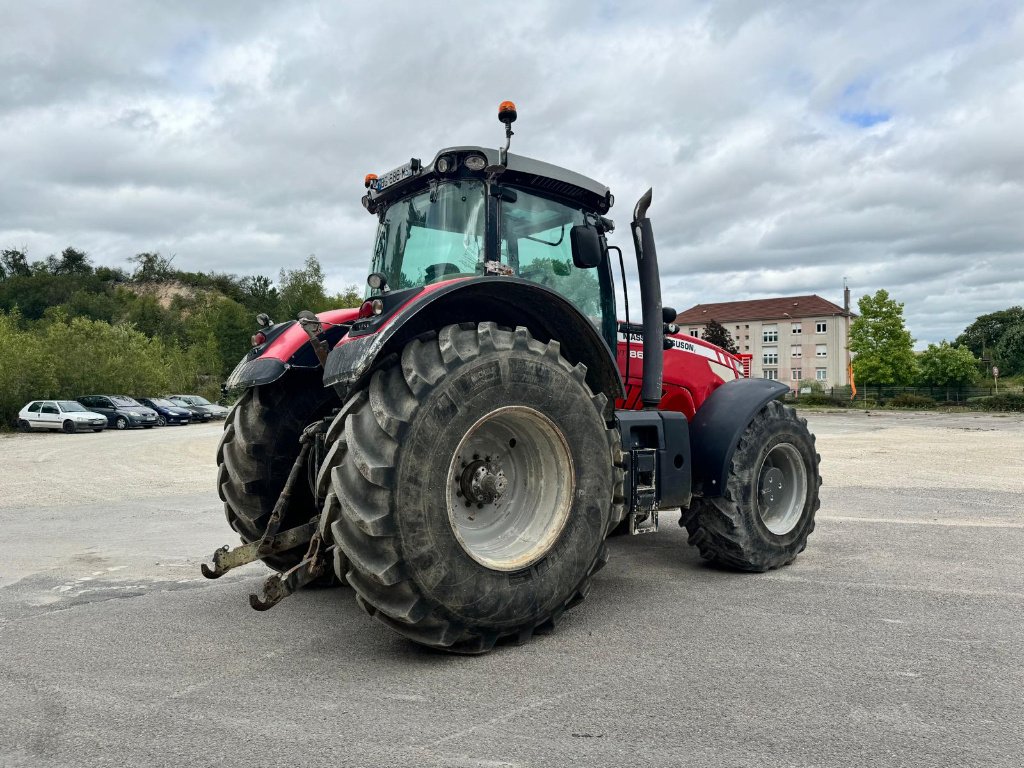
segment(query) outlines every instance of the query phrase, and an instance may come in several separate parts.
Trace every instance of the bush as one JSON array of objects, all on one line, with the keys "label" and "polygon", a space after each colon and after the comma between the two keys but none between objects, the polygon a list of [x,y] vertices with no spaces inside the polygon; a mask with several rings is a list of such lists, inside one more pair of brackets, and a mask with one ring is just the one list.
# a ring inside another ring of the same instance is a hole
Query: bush
[{"label": "bush", "polygon": [[800,394],[795,403],[799,406],[826,406],[844,408],[850,406],[850,401],[833,397],[822,393],[811,393]]},{"label": "bush", "polygon": [[936,407],[936,401],[931,397],[910,393],[902,393],[890,399],[886,404],[895,408],[924,408],[928,409]]},{"label": "bush", "polygon": [[187,348],[156,338],[149,338],[130,325],[109,323],[77,317],[70,320],[59,312],[50,313],[47,320],[25,326],[19,313],[6,314],[0,311],[0,427],[13,425],[18,411],[31,399],[70,399],[93,393],[126,394],[132,396],[157,396],[172,390],[213,392],[219,361],[215,341],[209,337]]},{"label": "bush", "polygon": [[1006,412],[1024,412],[1024,394],[1010,393],[985,397],[973,398],[968,402],[968,406],[973,410],[995,411]]}]

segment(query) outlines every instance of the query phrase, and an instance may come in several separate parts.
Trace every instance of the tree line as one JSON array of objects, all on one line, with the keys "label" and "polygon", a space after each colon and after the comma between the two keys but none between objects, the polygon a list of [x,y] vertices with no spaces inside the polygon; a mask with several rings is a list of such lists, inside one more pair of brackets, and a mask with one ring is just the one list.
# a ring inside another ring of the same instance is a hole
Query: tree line
[{"label": "tree line", "polygon": [[37,398],[71,398],[99,391],[151,397],[175,390],[219,396],[219,386],[249,347],[257,313],[266,312],[276,321],[293,318],[302,308],[317,312],[332,308],[358,306],[362,298],[355,285],[334,296],[325,291],[323,267],[315,256],[309,256],[298,269],[281,269],[275,281],[268,276],[186,271],[174,268],[173,259],[157,253],[140,253],[129,259],[130,269],[96,265],[87,253],[71,247],[42,260],[30,261],[24,249],[0,250],[0,426],[9,425],[24,402]]}]

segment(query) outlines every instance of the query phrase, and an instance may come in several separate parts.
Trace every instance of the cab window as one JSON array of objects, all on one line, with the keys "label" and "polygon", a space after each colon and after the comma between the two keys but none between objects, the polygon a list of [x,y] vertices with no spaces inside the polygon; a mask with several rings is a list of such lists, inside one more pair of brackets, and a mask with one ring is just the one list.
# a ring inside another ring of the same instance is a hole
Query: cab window
[{"label": "cab window", "polygon": [[41,402],[34,402],[26,409],[30,412],[37,413],[40,411],[41,406]]},{"label": "cab window", "polygon": [[49,403],[45,403],[41,409],[41,413],[50,414],[58,414],[59,412],[55,404]]}]

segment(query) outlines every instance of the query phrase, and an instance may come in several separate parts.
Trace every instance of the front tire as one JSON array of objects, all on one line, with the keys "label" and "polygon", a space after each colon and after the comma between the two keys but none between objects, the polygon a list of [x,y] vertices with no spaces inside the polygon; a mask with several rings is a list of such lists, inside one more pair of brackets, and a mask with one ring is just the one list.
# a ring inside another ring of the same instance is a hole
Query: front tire
[{"label": "front tire", "polygon": [[68,434],[72,434],[76,432],[76,426],[72,420],[65,420],[62,425],[62,429],[64,433]]},{"label": "front tire", "polygon": [[158,414],[157,419],[157,425],[162,427],[167,426],[167,422],[166,418],[162,415]]},{"label": "front tire", "polygon": [[725,567],[751,572],[761,572],[789,565],[805,548],[808,537],[814,528],[814,516],[820,505],[819,492],[821,481],[814,436],[808,430],[806,420],[798,417],[794,410],[777,401],[771,401],[754,417],[741,437],[733,456],[723,495],[717,498],[695,499],[688,510],[684,511],[679,523],[689,532],[689,543],[698,547],[703,557]]},{"label": "front tire", "polygon": [[367,389],[352,396],[328,433],[337,439],[320,472],[320,486],[329,488],[321,521],[342,553],[336,560],[339,573],[355,590],[358,602],[369,614],[416,643],[459,653],[485,653],[503,636],[525,640],[536,631],[548,630],[589,592],[592,577],[607,561],[606,535],[621,515],[623,470],[618,439],[605,425],[605,395],[594,395],[585,382],[585,369],[562,358],[558,342],[539,343],[522,327],[510,332],[487,322],[476,326],[447,326],[435,338],[414,340],[403,350],[400,364],[375,373]]},{"label": "front tire", "polygon": [[[307,380],[297,378],[254,387],[246,391],[227,417],[217,453],[219,493],[229,525],[248,543],[261,537],[300,449],[299,437],[307,425],[328,415],[338,400],[333,390],[324,389],[318,377]],[[302,477],[295,486],[281,523],[280,532],[305,524],[319,513],[308,481]],[[278,571],[285,571],[301,561],[307,548],[304,544],[291,550],[263,558],[266,564]]]},{"label": "front tire", "polygon": [[129,425],[127,418],[122,416],[118,416],[115,422],[115,428],[119,430],[126,430]]}]

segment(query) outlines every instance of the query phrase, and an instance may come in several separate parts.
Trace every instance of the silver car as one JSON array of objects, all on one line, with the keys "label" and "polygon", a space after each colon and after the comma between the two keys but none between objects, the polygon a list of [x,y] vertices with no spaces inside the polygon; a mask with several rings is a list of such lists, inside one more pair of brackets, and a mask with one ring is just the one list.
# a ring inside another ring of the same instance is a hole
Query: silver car
[{"label": "silver car", "polygon": [[76,401],[62,400],[36,400],[27,404],[18,414],[18,427],[26,431],[35,429],[48,430],[62,430],[67,433],[90,429],[95,432],[101,432],[107,425],[107,419],[104,415],[90,411]]}]

